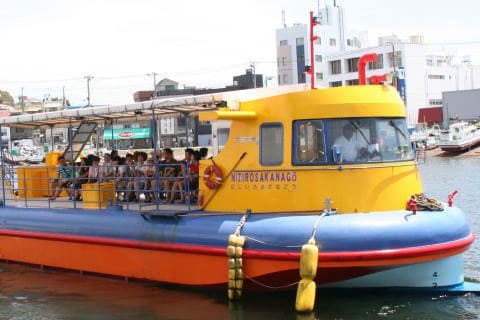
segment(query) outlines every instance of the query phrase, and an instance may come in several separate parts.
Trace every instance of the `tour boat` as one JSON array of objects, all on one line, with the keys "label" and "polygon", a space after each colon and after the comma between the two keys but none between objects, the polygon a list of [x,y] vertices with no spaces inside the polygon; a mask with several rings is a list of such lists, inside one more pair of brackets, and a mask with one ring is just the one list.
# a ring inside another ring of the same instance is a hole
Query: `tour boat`
[{"label": "tour boat", "polygon": [[[310,289],[313,282],[321,291],[330,288],[399,288],[411,290],[451,290],[464,286],[463,255],[475,239],[463,210],[452,205],[454,192],[447,203],[430,199],[423,188],[408,133],[405,106],[395,88],[379,84],[309,90],[304,85],[280,89],[261,89],[164,100],[124,106],[79,109],[13,117],[0,119],[0,126],[36,127],[61,125],[75,127],[82,122],[122,122],[143,117],[158,119],[174,112],[198,113],[201,121],[230,120],[228,140],[219,154],[200,162],[200,186],[198,206],[165,205],[158,202],[151,206],[129,205],[115,203],[86,208],[86,202],[54,202],[28,194],[28,183],[24,181],[17,195],[11,195],[4,179],[3,206],[0,210],[0,258],[4,260],[130,278],[145,279],[165,283],[207,288],[229,288],[229,298],[238,298],[244,290],[291,290]],[[27,170],[23,177],[35,176]],[[92,198],[103,200],[102,194]]]},{"label": "tour boat", "polygon": [[438,146],[444,151],[451,152],[461,152],[476,146],[480,144],[480,131],[476,125],[461,121],[461,122],[452,123],[447,130],[442,130],[440,133],[440,138]]}]

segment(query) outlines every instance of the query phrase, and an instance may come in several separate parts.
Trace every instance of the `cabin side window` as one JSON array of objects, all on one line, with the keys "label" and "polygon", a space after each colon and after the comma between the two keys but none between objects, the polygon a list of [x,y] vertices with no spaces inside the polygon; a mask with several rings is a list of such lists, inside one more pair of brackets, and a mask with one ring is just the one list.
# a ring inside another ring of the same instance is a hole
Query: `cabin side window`
[{"label": "cabin side window", "polygon": [[298,120],[293,123],[293,165],[320,164],[326,164],[325,149],[325,139],[323,123],[321,120]]},{"label": "cabin side window", "polygon": [[280,165],[283,163],[283,143],[284,139],[283,134],[283,125],[280,123],[266,123],[261,125],[260,130],[260,161],[261,165],[267,166],[271,166]]}]

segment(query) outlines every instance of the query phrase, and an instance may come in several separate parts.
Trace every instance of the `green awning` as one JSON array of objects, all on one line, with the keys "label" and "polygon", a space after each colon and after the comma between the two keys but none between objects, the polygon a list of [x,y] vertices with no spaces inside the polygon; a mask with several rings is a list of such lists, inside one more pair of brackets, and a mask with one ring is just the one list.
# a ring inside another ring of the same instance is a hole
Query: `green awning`
[{"label": "green awning", "polygon": [[114,129],[113,132],[113,136],[112,134],[112,130],[110,129],[105,129],[103,139],[106,140],[112,140],[112,136],[114,140],[135,139],[140,139],[151,138],[151,129],[149,128],[129,128],[127,129]]}]

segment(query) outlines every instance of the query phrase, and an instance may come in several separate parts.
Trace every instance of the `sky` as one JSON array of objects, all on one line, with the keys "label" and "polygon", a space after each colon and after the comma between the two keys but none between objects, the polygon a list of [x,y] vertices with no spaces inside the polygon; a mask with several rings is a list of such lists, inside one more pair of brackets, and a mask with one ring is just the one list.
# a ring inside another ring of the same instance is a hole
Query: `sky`
[{"label": "sky", "polygon": [[[268,76],[276,76],[275,30],[282,27],[282,9],[288,26],[297,22],[308,23],[308,14],[331,0],[178,0],[172,1],[146,0],[3,0],[0,9],[0,25],[2,44],[0,64],[0,90],[7,90],[17,99],[23,87],[24,95],[40,99],[47,95],[62,98],[62,90],[73,105],[86,105],[87,89],[86,76],[94,76],[90,83],[92,104],[132,104],[134,91],[153,89],[153,77],[146,75],[155,71],[157,81],[167,77],[183,85],[210,88],[232,85],[232,76],[242,74],[255,61],[256,72]],[[371,46],[376,46],[378,36],[395,34],[405,39],[411,34],[423,34],[427,43],[457,47],[461,53],[470,54],[475,61],[480,61],[480,23],[476,15],[480,10],[480,0],[459,0],[455,2],[440,0],[405,0],[399,1],[361,0],[336,0],[344,9],[347,28],[368,31]]]}]

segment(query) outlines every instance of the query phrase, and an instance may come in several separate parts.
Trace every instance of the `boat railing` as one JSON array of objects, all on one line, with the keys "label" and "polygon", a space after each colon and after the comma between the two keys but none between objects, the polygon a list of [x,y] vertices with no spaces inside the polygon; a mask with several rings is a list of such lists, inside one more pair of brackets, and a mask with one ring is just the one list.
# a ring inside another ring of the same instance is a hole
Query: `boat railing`
[{"label": "boat railing", "polygon": [[10,193],[14,194],[17,192],[18,186],[18,185],[16,177],[16,172],[15,165],[14,163],[10,161],[6,161],[6,158],[3,159],[2,165],[3,189],[7,189]]},{"label": "boat railing", "polygon": [[425,145],[421,148],[415,148],[415,158],[417,162],[417,163],[422,164],[426,163],[427,154]]},{"label": "boat railing", "polygon": [[[186,162],[168,164],[161,163],[153,164],[140,164],[111,166],[114,174],[110,176],[103,175],[104,166],[71,166],[76,175],[69,178],[58,178],[57,166],[37,165],[30,165],[22,166],[3,164],[2,174],[4,179],[2,197],[5,206],[87,209],[103,209],[112,207],[130,210],[150,211],[154,210],[187,211],[195,209],[198,193],[198,173],[192,171]],[[80,176],[81,172],[91,172],[90,176]]]}]

